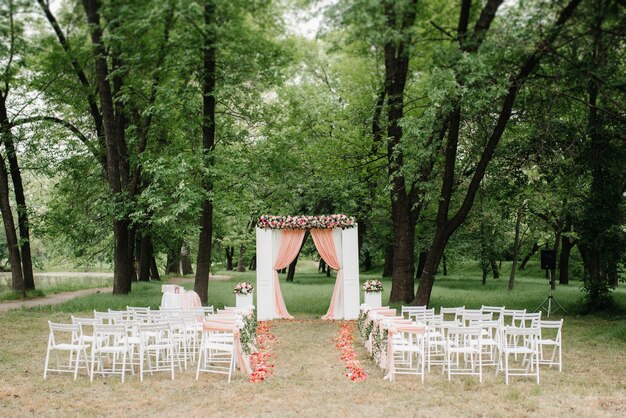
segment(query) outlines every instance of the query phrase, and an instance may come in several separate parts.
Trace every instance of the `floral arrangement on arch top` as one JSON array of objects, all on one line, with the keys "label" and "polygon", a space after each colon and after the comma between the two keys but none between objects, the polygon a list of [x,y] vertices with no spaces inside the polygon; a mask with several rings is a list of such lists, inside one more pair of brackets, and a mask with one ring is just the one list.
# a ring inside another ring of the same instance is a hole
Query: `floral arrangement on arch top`
[{"label": "floral arrangement on arch top", "polygon": [[383,288],[382,282],[378,280],[367,280],[363,285],[363,290],[368,293],[377,292],[382,292]]},{"label": "floral arrangement on arch top", "polygon": [[354,218],[343,214],[334,214],[332,215],[309,216],[307,215],[288,216],[276,215],[263,215],[258,219],[257,224],[258,228],[267,229],[303,230],[312,229],[327,229],[338,228],[345,229],[355,227],[356,223]]},{"label": "floral arrangement on arch top", "polygon": [[235,285],[234,290],[233,290],[235,294],[242,295],[247,295],[252,293],[254,289],[253,285],[249,282],[240,282]]}]

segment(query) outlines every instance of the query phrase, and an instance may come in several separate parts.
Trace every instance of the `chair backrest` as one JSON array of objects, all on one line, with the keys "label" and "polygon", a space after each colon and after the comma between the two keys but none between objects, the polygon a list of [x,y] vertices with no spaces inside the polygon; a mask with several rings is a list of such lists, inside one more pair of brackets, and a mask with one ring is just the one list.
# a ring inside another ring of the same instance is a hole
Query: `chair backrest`
[{"label": "chair backrest", "polygon": [[434,319],[435,313],[435,309],[433,308],[431,309],[427,309],[415,311],[408,311],[408,318],[412,319],[416,322],[421,323],[425,323],[429,320]]},{"label": "chair backrest", "polygon": [[449,317],[453,315],[453,319],[456,320],[458,319],[459,313],[465,310],[465,306],[463,305],[464,306],[454,307],[440,307],[440,314],[444,315],[444,318]]},{"label": "chair backrest", "polygon": [[493,320],[493,313],[481,313],[467,312],[463,312],[460,316],[462,323],[467,326],[480,322],[485,321],[489,321]]},{"label": "chair backrest", "polygon": [[447,340],[450,344],[460,348],[476,348],[480,350],[482,345],[481,342],[481,328],[473,326],[465,327],[453,326],[448,328],[447,336]]},{"label": "chair backrest", "polygon": [[501,306],[492,306],[482,305],[481,310],[482,313],[490,313],[494,315],[496,320],[501,315],[505,308]]},{"label": "chair backrest", "polygon": [[542,315],[541,311],[533,313],[527,313],[514,317],[514,321],[513,325],[524,328],[537,327]]},{"label": "chair backrest", "polygon": [[517,318],[526,314],[526,309],[519,310],[513,309],[505,309],[501,312],[500,316],[503,320],[504,325],[512,325],[516,322]]},{"label": "chair backrest", "polygon": [[112,324],[116,319],[120,319],[124,318],[120,311],[116,311],[100,312],[94,310],[94,317],[95,319],[99,319],[103,324]]},{"label": "chair backrest", "polygon": [[66,343],[70,344],[75,343],[80,340],[81,335],[82,337],[81,330],[79,324],[71,323],[73,324],[55,323],[48,321],[50,333],[49,336],[49,345],[56,345],[62,343]]},{"label": "chair backrest", "polygon": [[152,344],[161,344],[165,342],[173,343],[173,339],[171,338],[172,330],[172,325],[168,322],[164,322],[160,323],[150,323],[140,324],[138,327],[138,331],[141,343],[145,346]]},{"label": "chair backrest", "polygon": [[546,338],[546,334],[550,334],[549,337],[554,339],[555,342],[559,343],[561,340],[562,327],[563,323],[563,319],[558,320],[542,320],[538,321],[537,325],[540,330],[540,338]]},{"label": "chair backrest", "polygon": [[401,310],[401,314],[403,317],[406,313],[410,317],[412,312],[413,313],[422,312],[426,310],[428,308],[425,305],[421,306],[402,306]]},{"label": "chair backrest", "polygon": [[97,349],[98,348],[111,345],[128,347],[128,330],[126,324],[94,324],[94,343]]},{"label": "chair backrest", "polygon": [[80,329],[82,335],[93,335],[93,326],[96,324],[100,324],[102,323],[101,319],[71,316],[72,323],[79,325]]}]

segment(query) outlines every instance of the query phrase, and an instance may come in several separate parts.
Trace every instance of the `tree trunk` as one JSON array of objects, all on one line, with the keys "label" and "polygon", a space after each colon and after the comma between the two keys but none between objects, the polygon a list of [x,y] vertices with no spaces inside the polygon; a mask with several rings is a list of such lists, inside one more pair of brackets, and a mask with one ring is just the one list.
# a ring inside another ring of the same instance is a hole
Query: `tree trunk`
[{"label": "tree trunk", "polygon": [[320,256],[320,259],[318,265],[318,272],[325,273],[326,273],[326,270],[327,266],[324,260]]},{"label": "tree trunk", "polygon": [[141,248],[140,253],[139,268],[138,281],[150,281],[150,267],[153,256],[152,251],[152,247],[151,240],[150,236],[146,234],[142,234],[140,241]]},{"label": "tree trunk", "polygon": [[11,264],[12,286],[13,290],[23,296],[27,295],[24,282],[18,239],[15,228],[13,216],[10,205],[10,200],[7,169],[4,158],[0,153],[0,208],[6,235],[10,266]]},{"label": "tree trunk", "polygon": [[256,253],[254,253],[251,258],[249,266],[249,270],[256,270]]},{"label": "tree trunk", "polygon": [[363,253],[363,271],[367,272],[371,270],[373,266],[373,262],[371,252],[367,249],[366,249],[362,251]]},{"label": "tree trunk", "polygon": [[519,256],[520,242],[520,236],[521,222],[523,211],[523,206],[518,209],[516,216],[515,231],[514,245],[513,249],[512,264],[508,285],[508,289],[509,291],[514,288],[514,284],[517,266]]},{"label": "tree trunk", "polygon": [[385,277],[391,277],[393,272],[393,255],[394,249],[393,244],[387,244],[385,248],[385,254],[383,271],[382,276]]},{"label": "tree trunk", "polygon": [[569,285],[569,260],[571,251],[574,246],[573,240],[566,235],[562,235],[561,239],[562,239],[561,251],[559,257],[559,266],[558,268],[559,284],[564,285]]},{"label": "tree trunk", "polygon": [[418,259],[418,266],[416,272],[416,281],[419,281],[421,274],[424,269],[427,255],[427,251],[420,251]]},{"label": "tree trunk", "polygon": [[491,268],[494,280],[495,279],[499,279],[500,275],[497,262],[496,262],[495,258],[491,258],[490,261]]},{"label": "tree trunk", "polygon": [[[215,143],[215,120],[216,99],[215,95],[216,79],[216,35],[215,31],[216,17],[216,8],[213,0],[204,0],[204,28],[206,32],[204,36],[202,80],[203,104],[202,114],[203,118],[202,128],[203,148],[207,169],[212,169],[214,162],[213,154]],[[203,186],[206,196],[202,203],[202,213],[200,223],[200,232],[194,289],[199,295],[203,305],[208,305],[208,286],[211,258],[213,223],[213,202],[211,196],[213,189],[213,179],[208,173],[203,180]]]},{"label": "tree trunk", "polygon": [[[401,302],[408,303],[412,301],[414,289],[414,233],[415,227],[407,213],[406,216],[399,215],[394,217],[394,237],[392,286],[389,303],[396,303]],[[396,204],[398,210],[403,213],[403,209],[407,209],[408,213],[408,206],[403,208]]]},{"label": "tree trunk", "polygon": [[[103,32],[100,22],[100,3],[96,0],[82,0],[84,6],[93,46],[92,50],[95,64],[95,74],[102,115],[103,128],[106,147],[107,177],[111,193],[114,199],[118,199],[122,191],[122,167],[127,164],[123,160],[126,156],[124,138],[119,136],[124,128],[115,124],[119,119],[115,114],[113,96],[109,79],[110,75],[108,65],[109,54],[103,42]],[[128,251],[134,246],[134,242],[129,241],[134,234],[129,231],[130,222],[126,217],[114,219],[113,226],[115,247],[114,252],[114,271],[113,294],[128,294],[131,290],[131,277],[133,253]],[[116,61],[115,55],[111,61]]]},{"label": "tree trunk", "polygon": [[288,268],[287,276],[286,281],[289,282],[293,282],[296,268],[299,257],[299,253],[290,264]]},{"label": "tree trunk", "polygon": [[535,242],[528,253],[523,259],[520,265],[520,270],[524,270],[526,266],[526,265],[532,256],[538,251],[540,247],[538,243],[536,242]]},{"label": "tree trunk", "polygon": [[445,251],[444,252],[442,256],[442,260],[443,276],[447,276],[448,272],[447,265],[447,261]]},{"label": "tree trunk", "polygon": [[136,282],[138,281],[138,277],[140,269],[141,253],[141,238],[137,235],[135,239],[134,253],[134,257],[133,266],[131,274],[131,281]]},{"label": "tree trunk", "polygon": [[244,258],[245,256],[246,249],[244,245],[241,245],[239,251],[239,258],[237,266],[237,272],[245,272]]},{"label": "tree trunk", "polygon": [[160,281],[160,277],[155,257],[153,252],[153,256],[151,257],[150,272],[150,279],[153,280]]},{"label": "tree trunk", "polygon": [[228,247],[225,247],[226,261],[226,270],[229,271],[235,270],[234,269],[233,259],[234,255],[234,247],[230,246],[226,246]]},{"label": "tree trunk", "polygon": [[182,241],[174,243],[174,247],[168,247],[167,252],[166,270],[166,274],[170,274],[181,275],[181,263],[182,245]]},{"label": "tree trunk", "polygon": [[186,276],[187,275],[193,275],[193,270],[191,262],[190,255],[189,247],[187,243],[183,241],[181,248],[181,252],[180,257],[182,268],[182,274]]},{"label": "tree trunk", "polygon": [[23,281],[25,291],[35,289],[31,255],[28,214],[21,173],[17,158],[13,136],[6,106],[6,96],[0,93],[0,130],[2,142],[5,144],[11,177],[13,184],[13,188],[16,204],[20,237],[19,242]]},{"label": "tree trunk", "polygon": [[[553,248],[554,253],[557,257],[559,256],[559,252],[561,239],[561,230],[560,228],[556,230],[555,231],[555,240]],[[556,289],[555,283],[556,285],[556,269],[551,270],[551,277],[552,279],[550,285],[552,290]]]}]

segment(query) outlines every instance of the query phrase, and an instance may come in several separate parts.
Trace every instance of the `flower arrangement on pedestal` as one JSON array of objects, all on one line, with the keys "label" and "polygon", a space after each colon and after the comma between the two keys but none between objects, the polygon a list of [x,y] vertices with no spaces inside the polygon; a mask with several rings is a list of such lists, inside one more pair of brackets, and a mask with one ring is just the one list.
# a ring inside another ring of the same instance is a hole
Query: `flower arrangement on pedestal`
[{"label": "flower arrangement on pedestal", "polygon": [[383,286],[381,281],[377,280],[367,280],[363,285],[363,290],[368,293],[377,292],[382,292],[383,290]]},{"label": "flower arrangement on pedestal", "polygon": [[240,282],[235,285],[234,289],[234,293],[238,295],[247,295],[252,293],[254,289],[253,285],[249,282]]},{"label": "flower arrangement on pedestal", "polygon": [[326,229],[339,228],[343,229],[355,227],[356,223],[354,218],[343,214],[334,214],[332,215],[308,216],[304,215],[300,216],[263,215],[258,219],[257,224],[258,228],[267,229],[305,230],[314,228],[317,229]]}]

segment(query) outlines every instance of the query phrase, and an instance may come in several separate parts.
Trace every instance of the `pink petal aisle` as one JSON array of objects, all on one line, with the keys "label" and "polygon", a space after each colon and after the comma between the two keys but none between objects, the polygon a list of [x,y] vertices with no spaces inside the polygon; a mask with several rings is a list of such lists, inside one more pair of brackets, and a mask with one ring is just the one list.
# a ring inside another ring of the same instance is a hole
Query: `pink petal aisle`
[{"label": "pink petal aisle", "polygon": [[263,321],[258,324],[256,340],[259,351],[250,355],[250,360],[252,371],[250,378],[250,382],[264,382],[269,376],[273,374],[274,366],[271,362],[273,357],[272,350],[274,345],[279,340],[270,332],[272,325],[270,321]]},{"label": "pink petal aisle", "polygon": [[364,369],[360,364],[357,358],[356,352],[354,348],[354,341],[353,337],[354,331],[354,321],[349,322],[344,322],[340,323],[339,336],[333,340],[336,344],[336,347],[339,348],[341,355],[341,359],[347,370],[345,374],[350,380],[356,382],[365,381],[368,377],[368,376]]}]

